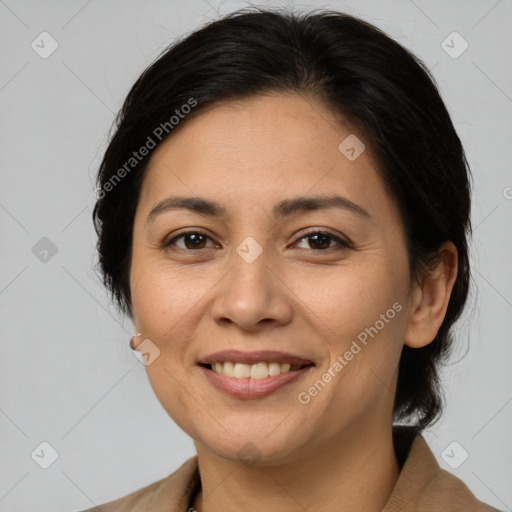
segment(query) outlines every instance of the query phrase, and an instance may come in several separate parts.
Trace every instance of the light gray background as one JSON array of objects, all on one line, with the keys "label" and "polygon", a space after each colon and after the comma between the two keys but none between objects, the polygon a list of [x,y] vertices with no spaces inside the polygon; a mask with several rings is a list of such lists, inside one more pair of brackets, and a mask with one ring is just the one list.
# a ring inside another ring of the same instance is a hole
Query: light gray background
[{"label": "light gray background", "polygon": [[[0,511],[76,511],[117,498],[169,474],[195,453],[193,443],[170,419],[154,397],[142,365],[127,346],[133,327],[111,307],[94,271],[95,236],[92,227],[93,181],[114,115],[135,79],[160,51],[176,37],[248,3],[237,1],[200,0],[178,1],[28,1],[0,0],[0,138],[3,144],[0,153],[0,314],[2,342],[0,381],[1,399],[0,408]],[[464,480],[477,497],[502,510],[512,511],[512,371],[512,268],[512,172],[511,140],[512,130],[512,1],[424,0],[369,1],[292,4],[298,7],[331,7],[367,18],[420,56],[433,71],[468,154],[475,181],[473,217],[475,232],[472,253],[473,272],[478,290],[457,330],[459,342],[452,364],[444,370],[448,406],[442,421],[424,434],[442,467]],[[42,59],[30,46],[43,30],[49,32],[60,46],[48,59]],[[40,468],[30,455],[45,440],[58,452],[58,459],[47,469]],[[456,440],[470,455],[458,469],[451,468],[442,457],[443,450]],[[469,48],[455,60],[440,45],[455,30],[469,43]],[[50,238],[58,252],[44,263],[31,250],[42,237]],[[258,5],[293,5],[289,2],[262,2]]]}]

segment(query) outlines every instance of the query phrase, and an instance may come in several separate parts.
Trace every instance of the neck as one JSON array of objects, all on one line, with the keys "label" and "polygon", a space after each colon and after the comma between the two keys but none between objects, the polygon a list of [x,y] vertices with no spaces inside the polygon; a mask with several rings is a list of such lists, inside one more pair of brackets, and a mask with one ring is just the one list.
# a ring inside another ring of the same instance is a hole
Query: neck
[{"label": "neck", "polygon": [[193,506],[197,512],[254,512],[264,510],[279,510],[285,512],[304,510],[321,510],[325,512],[380,512],[387,502],[400,473],[400,467],[396,458],[390,425],[388,430],[379,430],[374,427],[365,430],[357,429],[343,435],[343,439],[333,439],[328,445],[314,446],[293,460],[280,465],[263,463],[248,467],[239,461],[228,460],[218,457],[204,446],[196,445],[201,482],[201,489],[195,499]]}]

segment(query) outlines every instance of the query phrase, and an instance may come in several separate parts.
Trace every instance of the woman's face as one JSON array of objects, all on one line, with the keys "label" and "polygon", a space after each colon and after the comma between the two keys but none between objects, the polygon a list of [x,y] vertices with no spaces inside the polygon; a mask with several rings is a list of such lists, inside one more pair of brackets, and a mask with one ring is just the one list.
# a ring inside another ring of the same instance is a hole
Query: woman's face
[{"label": "woman's face", "polygon": [[[226,459],[257,458],[275,464],[337,445],[342,440],[391,425],[399,357],[410,318],[409,269],[402,222],[396,206],[379,179],[369,145],[362,134],[339,126],[328,109],[315,99],[292,95],[271,95],[222,104],[191,119],[153,153],[135,216],[130,281],[135,328],[143,335],[149,381],[164,409],[195,441],[197,449],[209,450]],[[224,376],[199,364],[220,351],[241,351],[219,357],[228,363],[218,369],[245,377]],[[170,203],[173,198],[197,198],[216,206],[197,210]],[[291,355],[302,358],[307,367],[286,373],[286,361]],[[258,361],[269,363],[252,366],[229,364]],[[323,206],[320,202],[337,197],[338,201]],[[256,354],[262,351],[276,351],[284,354]],[[250,351],[254,359],[243,359]]]}]

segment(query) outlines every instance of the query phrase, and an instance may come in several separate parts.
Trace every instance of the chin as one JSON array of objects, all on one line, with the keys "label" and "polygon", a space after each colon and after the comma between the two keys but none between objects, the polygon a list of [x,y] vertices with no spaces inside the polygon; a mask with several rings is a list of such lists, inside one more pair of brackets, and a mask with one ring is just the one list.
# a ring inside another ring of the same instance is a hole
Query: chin
[{"label": "chin", "polygon": [[204,433],[200,427],[194,436],[196,448],[200,451],[206,449],[216,454],[220,458],[231,461],[239,461],[250,467],[257,465],[274,466],[292,460],[294,455],[306,444],[304,439],[298,438],[297,429],[290,425],[286,427],[284,423],[278,426],[282,418],[277,421],[271,421],[271,428],[268,421],[258,424],[253,421],[244,422],[240,420],[235,428],[232,423],[226,431],[218,425],[214,428],[210,428]]}]

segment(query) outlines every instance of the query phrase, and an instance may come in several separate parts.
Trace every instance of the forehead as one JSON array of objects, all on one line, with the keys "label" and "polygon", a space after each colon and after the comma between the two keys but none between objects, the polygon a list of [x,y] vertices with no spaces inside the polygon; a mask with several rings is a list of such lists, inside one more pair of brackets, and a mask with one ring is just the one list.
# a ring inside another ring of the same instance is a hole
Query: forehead
[{"label": "forehead", "polygon": [[339,193],[360,204],[364,208],[373,211],[390,207],[390,201],[377,172],[376,163],[364,134],[341,123],[339,118],[315,97],[294,94],[273,94],[217,104],[186,121],[177,132],[162,143],[152,155],[144,182],[141,199],[155,203],[170,195],[205,196],[218,198],[221,202],[228,203],[235,200],[240,207],[257,208],[267,201],[276,202],[285,197]]}]

